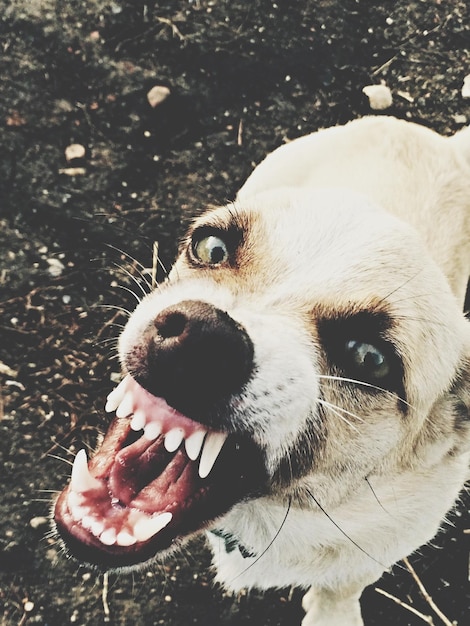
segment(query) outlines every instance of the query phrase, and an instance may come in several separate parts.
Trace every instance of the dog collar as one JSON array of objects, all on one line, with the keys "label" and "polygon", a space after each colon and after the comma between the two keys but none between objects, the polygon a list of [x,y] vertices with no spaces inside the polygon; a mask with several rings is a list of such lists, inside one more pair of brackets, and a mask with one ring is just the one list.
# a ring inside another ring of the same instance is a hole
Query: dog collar
[{"label": "dog collar", "polygon": [[230,533],[219,529],[213,529],[208,532],[214,535],[220,539],[224,542],[224,547],[227,554],[231,553],[238,548],[239,551],[243,558],[253,558],[257,555],[251,551],[241,544],[239,540]]}]

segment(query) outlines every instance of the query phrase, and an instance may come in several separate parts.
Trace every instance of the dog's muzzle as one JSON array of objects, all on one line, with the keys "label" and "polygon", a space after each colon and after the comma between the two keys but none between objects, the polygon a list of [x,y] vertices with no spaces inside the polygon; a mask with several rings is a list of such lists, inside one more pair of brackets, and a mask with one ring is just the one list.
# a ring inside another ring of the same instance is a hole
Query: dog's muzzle
[{"label": "dog's muzzle", "polygon": [[189,300],[162,310],[125,355],[124,365],[129,373],[108,397],[106,411],[117,412],[100,448],[88,465],[84,450],[76,455],[70,483],[58,498],[55,507],[55,524],[69,552],[81,560],[105,569],[130,566],[144,562],[175,544],[182,537],[206,527],[242,499],[262,493],[267,477],[262,455],[249,436],[236,428],[230,420],[230,403],[237,400],[253,369],[253,345],[246,331],[226,313],[204,302]]}]

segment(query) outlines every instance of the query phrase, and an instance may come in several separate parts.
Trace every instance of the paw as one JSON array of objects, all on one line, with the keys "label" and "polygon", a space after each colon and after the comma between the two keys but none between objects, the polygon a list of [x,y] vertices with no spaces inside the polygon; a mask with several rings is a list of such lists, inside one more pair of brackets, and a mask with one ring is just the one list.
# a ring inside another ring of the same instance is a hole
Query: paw
[{"label": "paw", "polygon": [[360,594],[354,594],[345,596],[340,593],[334,593],[329,590],[320,590],[311,588],[304,596],[302,601],[302,605],[306,613],[301,626],[364,626],[361,614],[359,599]]}]

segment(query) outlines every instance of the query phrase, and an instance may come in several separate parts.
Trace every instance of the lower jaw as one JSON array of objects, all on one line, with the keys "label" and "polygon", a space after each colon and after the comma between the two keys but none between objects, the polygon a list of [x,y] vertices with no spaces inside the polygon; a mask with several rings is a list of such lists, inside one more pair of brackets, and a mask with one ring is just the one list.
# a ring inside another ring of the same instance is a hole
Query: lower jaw
[{"label": "lower jaw", "polygon": [[[172,517],[171,522],[150,539],[127,546],[103,544],[98,537],[94,535],[73,518],[69,508],[68,497],[70,487],[66,488],[60,495],[55,504],[55,527],[63,542],[66,552],[80,562],[102,571],[114,570],[128,571],[144,566],[148,561],[164,560],[169,554],[195,535],[207,529],[238,503],[258,496],[265,491],[266,480],[263,465],[258,455],[247,454],[247,458],[251,460],[248,474],[234,471],[234,465],[229,463],[224,469],[220,468],[219,480],[212,483],[209,496],[203,498],[195,503],[194,499],[189,510],[180,504],[171,509]],[[233,463],[235,459],[229,455],[225,455],[227,461],[227,456]]]}]

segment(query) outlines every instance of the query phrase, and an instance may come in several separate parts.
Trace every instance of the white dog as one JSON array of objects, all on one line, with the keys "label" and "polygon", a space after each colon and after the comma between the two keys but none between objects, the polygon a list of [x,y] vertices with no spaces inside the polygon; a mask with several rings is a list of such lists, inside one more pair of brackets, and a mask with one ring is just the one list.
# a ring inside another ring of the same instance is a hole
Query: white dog
[{"label": "white dog", "polygon": [[167,282],[140,302],[120,337],[120,352],[125,378],[108,399],[107,410],[117,413],[103,444],[88,466],[84,451],[77,455],[70,483],[54,507],[56,525],[72,555],[104,568],[130,568],[171,550],[185,538],[205,528],[212,546],[217,579],[230,589],[298,586],[306,588],[304,626],[361,626],[360,598],[363,589],[394,563],[431,539],[453,505],[470,471],[470,327],[462,311],[470,267],[470,130],[446,139],[416,124],[385,117],[371,117],[297,139],[273,152],[255,170],[231,204],[207,211],[191,228]]}]

